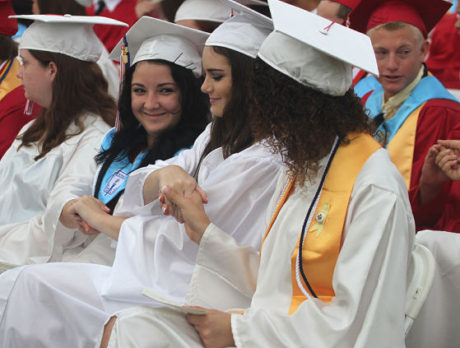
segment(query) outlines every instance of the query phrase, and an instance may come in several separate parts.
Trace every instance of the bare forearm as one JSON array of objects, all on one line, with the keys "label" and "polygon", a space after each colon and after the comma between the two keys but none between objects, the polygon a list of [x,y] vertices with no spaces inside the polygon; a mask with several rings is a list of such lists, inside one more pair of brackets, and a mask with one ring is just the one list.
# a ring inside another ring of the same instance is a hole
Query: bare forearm
[{"label": "bare forearm", "polygon": [[155,170],[157,171],[152,172],[146,179],[144,183],[143,190],[143,196],[144,204],[146,205],[157,199],[159,192],[159,170]]},{"label": "bare forearm", "polygon": [[122,223],[126,219],[118,216],[112,216],[107,214],[106,217],[96,224],[99,225],[94,227],[96,229],[100,232],[105,234],[115,240],[118,240],[119,235]]}]

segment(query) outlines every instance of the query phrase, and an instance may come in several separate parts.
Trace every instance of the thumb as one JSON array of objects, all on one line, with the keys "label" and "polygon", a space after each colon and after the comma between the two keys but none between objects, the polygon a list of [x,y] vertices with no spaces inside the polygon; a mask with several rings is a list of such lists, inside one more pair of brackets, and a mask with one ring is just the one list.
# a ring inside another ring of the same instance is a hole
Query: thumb
[{"label": "thumb", "polygon": [[197,184],[196,189],[197,191],[200,195],[202,199],[202,202],[206,204],[207,202],[208,204],[207,196],[206,192],[198,185]]},{"label": "thumb", "polygon": [[178,206],[180,206],[180,202],[178,201],[178,197],[177,193],[168,186],[167,187],[166,185],[162,187],[160,191],[166,198],[168,200],[172,202]]}]

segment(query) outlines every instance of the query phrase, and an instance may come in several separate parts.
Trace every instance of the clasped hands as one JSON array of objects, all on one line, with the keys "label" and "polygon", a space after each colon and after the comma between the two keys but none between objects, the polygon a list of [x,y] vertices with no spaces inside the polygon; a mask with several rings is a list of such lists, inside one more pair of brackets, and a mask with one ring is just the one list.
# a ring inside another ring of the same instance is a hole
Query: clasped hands
[{"label": "clasped hands", "polygon": [[83,233],[91,235],[100,233],[96,227],[101,217],[109,214],[110,210],[106,205],[99,200],[91,196],[82,196],[81,198],[73,199],[67,202],[64,206],[61,213],[60,218],[61,223],[68,228],[78,228]]},{"label": "clasped hands", "polygon": [[169,166],[160,170],[158,178],[159,193],[158,197],[162,206],[163,214],[172,216],[180,223],[184,223],[186,231],[191,240],[199,244],[202,236],[204,232],[210,223],[210,222],[203,205],[208,203],[206,192],[199,186],[195,179],[181,168],[177,166]]}]

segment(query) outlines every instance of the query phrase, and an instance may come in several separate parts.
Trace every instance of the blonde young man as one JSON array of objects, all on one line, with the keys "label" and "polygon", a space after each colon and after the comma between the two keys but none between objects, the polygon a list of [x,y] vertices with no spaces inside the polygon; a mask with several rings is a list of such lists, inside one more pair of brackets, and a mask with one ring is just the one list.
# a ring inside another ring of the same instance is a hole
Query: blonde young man
[{"label": "blonde young man", "polygon": [[448,181],[441,184],[431,175],[421,175],[428,149],[440,139],[460,139],[460,104],[435,77],[430,74],[423,62],[428,52],[427,35],[451,5],[445,0],[404,0],[388,1],[368,0],[359,4],[351,14],[350,20],[353,28],[367,33],[370,37],[376,54],[380,75],[378,79],[371,76],[360,81],[355,88],[356,93],[361,97],[369,114],[375,121],[377,128],[375,136],[390,153],[394,162],[406,180],[412,207],[418,230],[430,229],[460,232],[460,217],[457,212],[460,208],[460,183]]}]

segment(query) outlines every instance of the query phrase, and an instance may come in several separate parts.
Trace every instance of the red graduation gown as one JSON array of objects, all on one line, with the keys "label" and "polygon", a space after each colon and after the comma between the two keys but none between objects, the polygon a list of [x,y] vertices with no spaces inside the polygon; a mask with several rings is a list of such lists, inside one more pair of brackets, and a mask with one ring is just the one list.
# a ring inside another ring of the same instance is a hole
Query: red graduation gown
[{"label": "red graduation gown", "polygon": [[[108,51],[111,52],[112,50],[123,36],[138,19],[135,12],[135,7],[138,0],[121,0],[112,12],[106,8],[102,11],[101,11],[99,15],[115,19],[127,23],[129,27],[114,26],[108,25],[94,25],[94,30],[96,34],[103,43]],[[88,16],[95,16],[95,10],[94,5],[86,9]]]},{"label": "red graduation gown", "polygon": [[431,35],[431,43],[429,56],[426,62],[428,68],[432,74],[442,82],[447,89],[460,89],[460,33],[455,27],[455,23],[457,19],[456,13],[447,13],[441,20],[434,29]]},{"label": "red graduation gown", "polygon": [[432,99],[426,103],[419,115],[415,140],[414,153],[409,195],[416,223],[417,230],[429,229],[456,232],[460,233],[460,182],[449,182],[445,184],[442,192],[432,201],[424,205],[420,205],[417,199],[421,172],[427,151],[439,139],[460,139],[460,104],[448,100],[440,99]]}]

